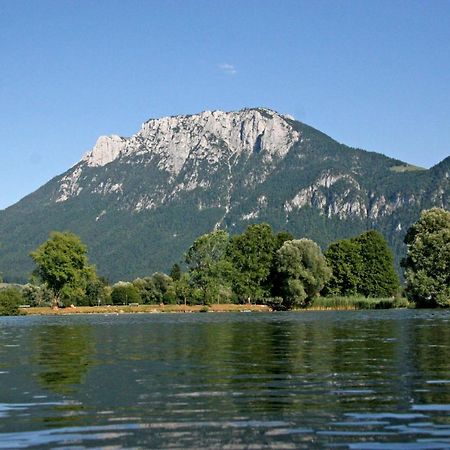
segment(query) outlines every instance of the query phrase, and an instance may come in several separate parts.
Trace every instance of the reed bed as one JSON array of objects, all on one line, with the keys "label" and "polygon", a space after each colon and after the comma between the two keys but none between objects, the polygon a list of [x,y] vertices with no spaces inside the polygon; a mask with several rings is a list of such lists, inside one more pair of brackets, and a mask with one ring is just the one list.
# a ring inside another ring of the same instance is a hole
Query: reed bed
[{"label": "reed bed", "polygon": [[403,297],[387,298],[377,298],[355,297],[317,297],[308,307],[308,309],[317,310],[325,310],[329,309],[334,310],[356,310],[379,309],[404,308],[412,307],[407,299]]}]

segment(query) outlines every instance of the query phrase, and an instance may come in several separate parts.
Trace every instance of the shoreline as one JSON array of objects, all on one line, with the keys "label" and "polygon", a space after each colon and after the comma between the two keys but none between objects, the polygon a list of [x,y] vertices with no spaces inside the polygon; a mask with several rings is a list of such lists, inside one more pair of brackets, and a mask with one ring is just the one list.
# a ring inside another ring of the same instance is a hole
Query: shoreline
[{"label": "shoreline", "polygon": [[[170,313],[226,313],[237,312],[244,313],[255,312],[259,313],[268,312],[277,312],[266,305],[242,304],[229,304],[197,305],[147,305],[131,305],[87,306],[82,306],[59,308],[54,309],[50,307],[20,307],[20,311],[23,316],[30,315],[54,316],[65,315],[90,314],[111,314],[115,315],[124,314],[147,314]],[[289,312],[306,312],[335,311],[352,311],[375,310],[371,308],[359,308],[354,305],[338,305],[332,306],[312,305],[305,308],[292,310]],[[384,309],[408,309],[404,307],[393,307],[389,308],[380,308],[377,310]]]},{"label": "shoreline", "polygon": [[240,304],[215,304],[210,306],[202,305],[141,305],[137,306],[123,305],[99,306],[81,306],[61,308],[54,309],[50,307],[21,307],[20,310],[23,315],[65,315],[88,314],[144,314],[167,313],[192,313],[215,312],[270,312],[273,310],[266,305]]}]

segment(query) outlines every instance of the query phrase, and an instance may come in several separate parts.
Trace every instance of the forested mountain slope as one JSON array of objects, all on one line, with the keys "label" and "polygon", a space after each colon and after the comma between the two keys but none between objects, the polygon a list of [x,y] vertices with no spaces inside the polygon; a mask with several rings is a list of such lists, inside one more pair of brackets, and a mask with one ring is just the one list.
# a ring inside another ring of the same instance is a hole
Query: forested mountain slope
[{"label": "forested mountain slope", "polygon": [[209,111],[197,115],[168,117],[146,121],[138,133],[129,138],[115,136],[99,138],[94,148],[75,165],[14,205],[0,212],[0,272],[9,281],[25,280],[33,267],[28,253],[46,239],[51,230],[69,230],[79,234],[90,250],[90,255],[100,274],[108,276],[112,281],[146,275],[158,270],[166,270],[181,257],[196,237],[217,228],[224,228],[231,233],[240,232],[250,223],[267,221],[276,230],[286,230],[299,237],[304,236],[315,240],[324,248],[333,240],[354,235],[374,227],[384,234],[393,248],[398,262],[403,252],[403,237],[409,226],[418,218],[420,210],[434,206],[450,208],[450,157],[427,171],[377,153],[351,148],[302,123],[267,109],[255,108],[235,112]]}]

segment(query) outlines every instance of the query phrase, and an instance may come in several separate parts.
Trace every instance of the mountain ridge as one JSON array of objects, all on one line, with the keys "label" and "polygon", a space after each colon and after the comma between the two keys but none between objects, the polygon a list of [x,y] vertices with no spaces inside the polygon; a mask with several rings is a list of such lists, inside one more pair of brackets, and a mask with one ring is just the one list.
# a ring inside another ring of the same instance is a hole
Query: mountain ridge
[{"label": "mountain ridge", "polygon": [[0,242],[4,243],[0,257],[0,271],[10,280],[22,280],[32,267],[27,254],[46,238],[49,231],[70,229],[80,235],[90,248],[92,257],[100,272],[113,280],[146,275],[156,270],[166,270],[178,260],[196,237],[215,228],[223,228],[232,233],[240,232],[250,223],[266,221],[277,230],[285,229],[295,235],[313,238],[324,247],[334,239],[347,237],[374,227],[385,235],[393,248],[398,262],[403,252],[403,236],[410,224],[416,220],[421,209],[433,206],[449,207],[449,189],[450,156],[429,169],[414,168],[403,161],[341,144],[315,128],[267,108],[247,108],[235,112],[212,111],[147,120],[135,134],[127,138],[115,135],[99,137],[94,147],[73,166],[15,204],[0,212]]}]

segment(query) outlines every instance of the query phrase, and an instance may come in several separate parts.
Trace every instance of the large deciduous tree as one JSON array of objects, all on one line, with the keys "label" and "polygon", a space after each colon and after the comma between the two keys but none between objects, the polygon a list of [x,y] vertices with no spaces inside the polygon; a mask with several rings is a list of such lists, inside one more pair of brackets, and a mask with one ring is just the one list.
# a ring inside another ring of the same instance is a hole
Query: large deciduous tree
[{"label": "large deciduous tree", "polygon": [[314,242],[308,239],[286,241],[277,253],[277,270],[280,275],[280,289],[283,299],[283,309],[289,309],[306,306],[321,290],[330,277],[331,272],[321,251],[319,246]]},{"label": "large deciduous tree", "polygon": [[399,291],[399,280],[394,267],[393,255],[384,237],[375,230],[370,230],[354,238],[337,241],[331,245],[325,253],[328,264],[332,270],[332,275],[324,290],[325,295],[362,295],[368,297],[391,297]]},{"label": "large deciduous tree", "polygon": [[439,208],[434,208],[422,212],[419,220],[410,227],[405,238],[405,242],[407,246],[407,255],[402,264],[405,269],[406,291],[407,297],[421,307],[430,307],[439,306],[446,307],[450,306],[450,212]]},{"label": "large deciduous tree", "polygon": [[226,255],[229,242],[229,238],[228,233],[222,230],[218,230],[201,236],[195,240],[193,244],[189,249],[186,255],[186,262],[188,267],[191,283],[194,288],[200,290],[203,303],[220,302],[221,296],[231,297],[230,276],[231,278],[232,267],[231,262],[227,260]]},{"label": "large deciduous tree", "polygon": [[362,261],[362,269],[360,277],[360,283],[358,288],[358,292],[367,297],[390,297],[395,295],[399,289],[399,279],[394,267],[394,261],[392,252],[385,238],[378,232],[374,230],[370,230],[358,236],[355,240],[360,246],[360,254]]},{"label": "large deciduous tree", "polygon": [[350,296],[358,294],[358,288],[360,284],[360,278],[363,264],[360,252],[360,244],[352,239],[346,239],[332,243],[325,253],[325,257],[329,266],[332,271],[332,276],[326,284],[323,293],[331,296],[335,295]]},{"label": "large deciduous tree", "polygon": [[52,232],[49,239],[31,253],[31,257],[36,264],[35,274],[50,288],[53,293],[54,299],[54,305],[72,303],[85,296],[88,282],[96,278],[95,267],[89,264],[87,253],[87,248],[81,241],[79,237],[70,232]]},{"label": "large deciduous tree", "polygon": [[232,237],[228,251],[228,256],[234,268],[233,277],[233,288],[240,299],[248,301],[261,299],[270,295],[270,277],[272,269],[275,252],[284,238],[280,235],[279,239],[274,235],[271,226],[265,223],[249,225],[244,233]]}]

